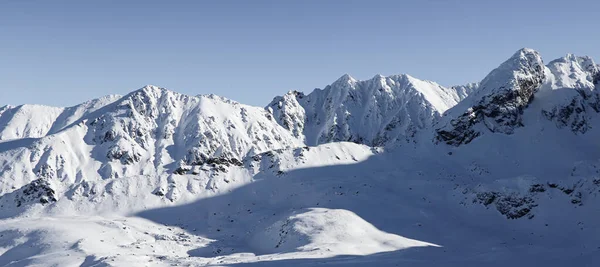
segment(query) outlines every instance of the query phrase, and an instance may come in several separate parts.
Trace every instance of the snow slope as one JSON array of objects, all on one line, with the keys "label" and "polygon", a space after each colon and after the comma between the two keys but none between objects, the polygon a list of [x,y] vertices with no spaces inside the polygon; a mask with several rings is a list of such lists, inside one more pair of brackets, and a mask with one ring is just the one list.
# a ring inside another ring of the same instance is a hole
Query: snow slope
[{"label": "snow slope", "polygon": [[52,107],[37,105],[23,105],[15,107],[7,106],[0,108],[0,140],[4,140],[24,138],[39,138],[59,131],[70,125],[84,116],[97,110],[117,100],[120,96],[114,95],[92,100],[73,107],[65,108]]},{"label": "snow slope", "polygon": [[600,259],[600,150],[600,99],[597,89],[600,78],[600,69],[591,58],[569,55],[545,64],[538,52],[523,48],[478,83],[448,88],[406,75],[380,76],[362,82],[345,75],[329,86],[306,94],[294,91],[274,99],[266,108],[248,106],[216,96],[187,96],[150,85],[121,97],[107,97],[71,108],[28,107],[0,109],[0,237],[0,266],[234,266],[238,265],[461,266],[594,266]]}]

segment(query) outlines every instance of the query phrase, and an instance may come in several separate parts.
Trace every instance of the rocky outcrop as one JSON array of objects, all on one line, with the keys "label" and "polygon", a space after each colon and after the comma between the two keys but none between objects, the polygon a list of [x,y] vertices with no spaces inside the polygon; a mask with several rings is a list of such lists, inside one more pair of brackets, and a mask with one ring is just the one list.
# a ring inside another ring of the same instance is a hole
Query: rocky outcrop
[{"label": "rocky outcrop", "polygon": [[542,110],[542,113],[546,119],[554,121],[558,128],[569,128],[572,132],[582,134],[586,133],[591,127],[588,114],[588,109],[591,109],[583,99],[579,97],[575,96],[568,105],[555,106],[550,111]]},{"label": "rocky outcrop", "polygon": [[295,137],[303,139],[304,131],[304,125],[306,118],[305,110],[298,101],[302,101],[305,96],[302,92],[295,91],[291,91],[282,96],[275,97],[267,107],[267,110],[272,114],[276,121],[286,129],[292,132]]},{"label": "rocky outcrop", "polygon": [[533,208],[537,206],[534,200],[531,196],[522,196],[516,193],[507,194],[491,191],[493,192],[485,192],[477,193],[473,201],[473,202],[482,204],[487,207],[493,205],[499,213],[503,215],[508,219],[518,219],[526,216],[530,219],[534,217],[534,216],[531,212]]},{"label": "rocky outcrop", "polygon": [[49,183],[46,179],[37,179],[17,190],[10,195],[14,196],[14,200],[16,207],[20,207],[24,205],[39,203],[44,204],[42,205],[52,203],[57,201],[56,197],[55,192],[51,187]]}]

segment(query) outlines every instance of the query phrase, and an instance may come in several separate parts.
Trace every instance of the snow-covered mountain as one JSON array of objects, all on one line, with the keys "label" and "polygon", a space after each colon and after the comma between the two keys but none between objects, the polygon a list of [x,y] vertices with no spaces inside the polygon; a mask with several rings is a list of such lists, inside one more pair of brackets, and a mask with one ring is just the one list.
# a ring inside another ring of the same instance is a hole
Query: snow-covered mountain
[{"label": "snow-covered mountain", "polygon": [[[213,95],[192,97],[151,86],[147,86],[116,100],[112,97],[65,109],[55,109],[56,113],[37,118],[34,112],[51,110],[47,107],[13,108],[2,114],[2,120],[9,123],[3,128],[7,136],[23,136],[27,138],[13,139],[0,143],[1,185],[0,192],[6,193],[41,179],[54,183],[56,195],[63,195],[81,185],[86,185],[94,182],[126,177],[145,176],[157,177],[153,185],[175,173],[182,175],[193,168],[214,161],[224,161],[238,164],[244,157],[272,150],[302,146],[302,142],[274,121],[271,115],[264,109],[245,105]],[[18,118],[27,118],[28,121],[20,122]]]},{"label": "snow-covered mountain", "polygon": [[439,116],[477,86],[472,84],[467,86],[446,88],[432,82],[422,81],[407,75],[385,77],[379,76],[367,81],[358,81],[345,74],[331,85],[305,96],[298,92],[291,92],[281,97],[276,97],[266,109],[248,106],[215,95],[199,96],[187,96],[153,86],[147,86],[124,96],[110,96],[68,108],[25,105],[17,107],[6,107],[0,115],[0,135],[4,141],[0,146],[8,148],[3,154],[11,154],[2,163],[9,167],[1,171],[0,176],[14,178],[2,180],[6,185],[0,188],[0,192],[8,192],[21,187],[39,178],[61,181],[61,188],[67,188],[77,183],[140,175],[157,175],[186,174],[197,166],[212,162],[227,162],[237,166],[245,158],[267,151],[340,141],[349,141],[374,146],[382,146],[416,142],[419,131],[427,131]]},{"label": "snow-covered mountain", "polygon": [[479,265],[535,265],[556,266],[569,264],[593,266],[598,260],[600,189],[600,98],[598,91],[600,68],[591,58],[571,55],[545,63],[538,52],[523,48],[478,83],[448,87],[406,75],[379,76],[361,82],[346,74],[330,85],[307,94],[295,91],[274,98],[266,107],[252,107],[214,95],[188,96],[150,85],[124,96],[109,96],[67,108],[30,105],[0,107],[0,266],[59,266],[217,265],[262,264],[311,266],[316,264],[452,266]]},{"label": "snow-covered mountain", "polygon": [[394,144],[414,142],[421,131],[429,129],[433,123],[447,110],[456,104],[477,88],[477,84],[447,88],[441,86],[436,83],[417,79],[408,75],[397,75],[386,77],[378,75],[369,80],[363,81],[358,81],[348,75],[344,75],[332,84],[322,89],[316,89],[308,95],[295,91],[288,92],[285,96],[276,97],[267,107],[282,126],[291,131],[310,145],[341,141],[350,141],[375,146],[385,146]]},{"label": "snow-covered mountain", "polygon": [[[509,134],[513,134],[516,129],[524,126],[523,116],[525,112],[541,114],[548,119],[556,122],[558,128],[569,127],[575,132],[584,133],[589,129],[589,117],[600,111],[600,97],[596,89],[600,76],[599,66],[590,57],[578,57],[571,55],[553,61],[545,66],[539,53],[530,49],[522,49],[496,69],[491,72],[480,84],[477,90],[463,101],[446,113],[441,128],[437,129],[437,139],[456,146],[470,142],[475,138],[487,132]],[[537,97],[541,98],[532,109],[528,107]]]}]

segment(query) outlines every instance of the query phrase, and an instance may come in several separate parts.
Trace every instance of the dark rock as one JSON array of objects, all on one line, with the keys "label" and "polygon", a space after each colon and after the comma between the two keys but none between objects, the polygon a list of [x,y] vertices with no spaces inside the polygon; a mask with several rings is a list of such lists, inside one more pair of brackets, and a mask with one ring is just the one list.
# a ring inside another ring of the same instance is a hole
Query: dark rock
[{"label": "dark rock", "polygon": [[529,192],[545,192],[546,190],[543,184],[534,184],[533,186],[532,184],[529,190]]},{"label": "dark rock", "polygon": [[17,207],[27,204],[41,203],[43,205],[55,202],[57,201],[56,197],[55,192],[51,187],[47,180],[43,179],[37,179],[26,185],[14,192],[15,196],[15,202]]},{"label": "dark rock", "polygon": [[477,201],[485,206],[487,206],[493,203],[496,199],[498,194],[494,192],[481,192],[483,193],[479,193],[476,195],[476,199]]},{"label": "dark rock", "polygon": [[532,198],[525,196],[519,196],[515,194],[510,195],[502,197],[498,199],[496,203],[496,207],[499,212],[504,215],[509,219],[517,219],[529,214],[533,207],[537,206]]},{"label": "dark rock", "polygon": [[509,194],[505,194],[497,192],[481,192],[476,194],[474,201],[475,203],[479,203],[487,207],[488,206],[493,204],[500,213],[509,219],[517,219],[528,215],[529,219],[533,218],[533,214],[530,213],[534,207],[538,206],[533,199],[529,196],[521,196],[515,193]]}]

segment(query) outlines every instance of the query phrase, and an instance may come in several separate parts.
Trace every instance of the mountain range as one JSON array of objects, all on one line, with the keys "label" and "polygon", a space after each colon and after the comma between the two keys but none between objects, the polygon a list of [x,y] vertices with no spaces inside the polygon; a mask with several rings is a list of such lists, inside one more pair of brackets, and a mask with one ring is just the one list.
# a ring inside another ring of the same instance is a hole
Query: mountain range
[{"label": "mountain range", "polygon": [[538,52],[524,47],[477,83],[447,87],[404,74],[359,81],[346,74],[328,86],[306,94],[295,90],[276,97],[264,107],[249,106],[215,95],[190,96],[149,85],[123,96],[111,95],[66,108],[35,105],[3,106],[0,111],[0,266],[21,266],[244,265],[261,264],[309,266],[327,264],[395,266],[400,263],[423,266],[508,265],[591,266],[600,260],[600,95],[600,66],[588,57],[568,55],[545,64]]}]

